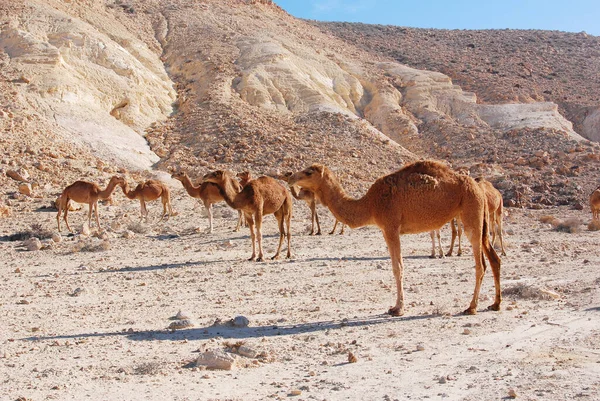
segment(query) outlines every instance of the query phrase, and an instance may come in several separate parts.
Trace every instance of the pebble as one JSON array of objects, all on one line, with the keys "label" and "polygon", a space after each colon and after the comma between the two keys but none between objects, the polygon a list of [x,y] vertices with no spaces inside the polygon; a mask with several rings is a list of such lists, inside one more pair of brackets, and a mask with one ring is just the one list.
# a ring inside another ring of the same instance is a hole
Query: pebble
[{"label": "pebble", "polygon": [[298,396],[302,394],[302,391],[301,390],[293,389],[295,390],[291,390],[290,395],[293,396]]},{"label": "pebble", "polygon": [[56,243],[60,243],[62,240],[62,236],[57,232],[53,232],[52,235],[51,239]]},{"label": "pebble", "polygon": [[236,316],[233,320],[233,326],[241,328],[248,327],[249,323],[249,319],[243,316]]},{"label": "pebble", "polygon": [[24,240],[24,245],[28,251],[36,251],[41,249],[42,248],[42,244],[40,240],[37,238],[33,237],[29,239],[25,241]]},{"label": "pebble", "polygon": [[517,398],[517,394],[515,390],[513,389],[509,389],[508,394],[509,397],[515,399],[513,398]]}]

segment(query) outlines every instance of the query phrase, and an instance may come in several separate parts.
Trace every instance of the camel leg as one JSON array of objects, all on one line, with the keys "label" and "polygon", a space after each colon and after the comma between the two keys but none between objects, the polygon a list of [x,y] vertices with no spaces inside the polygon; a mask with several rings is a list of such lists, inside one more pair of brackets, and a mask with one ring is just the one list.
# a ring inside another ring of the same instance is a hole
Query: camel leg
[{"label": "camel leg", "polygon": [[94,203],[94,208],[96,221],[98,229],[100,229],[99,215],[98,208],[98,202],[97,199]]},{"label": "camel leg", "polygon": [[346,225],[342,223],[339,224],[341,224],[341,228],[340,235],[344,235],[344,233]]},{"label": "camel leg", "polygon": [[317,235],[321,235],[321,231],[317,210],[317,205],[315,200],[313,199],[311,203],[311,207],[313,223],[313,229],[310,231],[314,230],[314,222],[316,222],[317,228],[316,236]]},{"label": "camel leg", "polygon": [[262,207],[261,208],[260,206],[255,214],[256,218],[255,220],[256,230],[256,234],[258,245],[258,255],[256,261],[263,261],[262,235],[262,226],[263,214]]},{"label": "camel leg", "polygon": [[291,228],[292,208],[291,210],[292,205],[290,202],[289,209],[285,214],[286,227],[287,231],[287,251],[286,258],[289,258],[288,259],[292,257],[291,250]]},{"label": "camel leg", "polygon": [[388,310],[388,314],[395,316],[400,316],[404,314],[403,276],[403,267],[401,251],[401,246],[399,232],[395,229],[390,231],[384,231],[384,236],[390,255],[392,264],[392,268],[395,279],[397,290],[397,298],[395,306]]},{"label": "camel leg", "polygon": [[457,227],[458,245],[457,256],[462,256],[462,243],[461,239],[463,231],[463,225],[461,220],[459,219],[457,219]]},{"label": "camel leg", "polygon": [[338,224],[338,220],[336,219],[332,230],[330,231],[332,232],[329,232],[330,235],[335,234],[335,230],[336,230]]},{"label": "camel leg", "polygon": [[209,224],[209,228],[208,232],[211,233],[213,233],[213,222],[212,207],[212,203],[204,202],[204,205],[206,209],[208,214]]},{"label": "camel leg", "polygon": [[450,223],[451,230],[452,234],[451,238],[451,242],[449,250],[446,254],[447,257],[452,256],[455,242],[457,235],[457,224],[456,219],[452,219]]},{"label": "camel leg", "polygon": [[430,258],[434,258],[436,257],[435,248],[435,231],[430,231],[430,237],[432,242]]},{"label": "camel leg", "polygon": [[240,229],[242,225],[242,223],[243,215],[241,210],[238,210],[238,219],[237,224],[234,230],[234,232],[238,232]]},{"label": "camel leg", "polygon": [[499,240],[500,240],[501,254],[502,256],[506,256],[506,254],[503,243],[503,228],[502,215],[503,213],[501,208],[500,211],[496,217],[497,221]]},{"label": "camel leg", "polygon": [[442,249],[441,240],[440,230],[438,229],[439,230],[434,230],[430,232],[430,236],[432,241],[432,249],[431,253],[430,258],[437,258],[436,251],[436,236],[437,238],[439,258],[444,258],[444,254]]},{"label": "camel leg", "polygon": [[473,249],[473,254],[475,261],[475,286],[473,296],[470,305],[463,313],[467,315],[472,315],[477,313],[478,300],[482,283],[486,268],[485,261],[483,257],[483,251],[482,247],[484,240],[491,249],[491,247],[487,233],[487,224],[485,220],[484,221],[483,227],[474,227],[470,225],[469,226],[465,225],[465,231]]},{"label": "camel leg", "polygon": [[[489,239],[483,238],[483,250],[490,263],[494,279],[495,291],[495,301],[493,305],[488,306],[488,309],[495,311],[500,310],[500,306],[502,299],[500,283],[501,261],[498,255],[493,247],[489,243]],[[484,264],[485,262],[483,259],[482,261]]]},{"label": "camel leg", "polygon": [[253,262],[256,258],[256,241],[255,226],[254,219],[252,215],[245,215],[246,219],[246,222],[249,228],[252,244],[252,254],[250,258],[248,260]]},{"label": "camel leg", "polygon": [[284,222],[283,207],[278,210],[278,211],[274,213],[276,218],[278,222],[278,226],[280,234],[279,240],[279,244],[277,250],[275,254],[275,255],[270,259],[275,260],[279,258],[280,252],[285,236]]}]

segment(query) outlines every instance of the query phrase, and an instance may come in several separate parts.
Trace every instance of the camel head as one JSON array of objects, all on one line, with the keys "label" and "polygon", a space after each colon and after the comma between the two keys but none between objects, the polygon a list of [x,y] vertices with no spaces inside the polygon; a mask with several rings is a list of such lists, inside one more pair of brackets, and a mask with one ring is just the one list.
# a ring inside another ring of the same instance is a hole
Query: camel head
[{"label": "camel head", "polygon": [[236,177],[238,178],[243,182],[249,182],[252,178],[252,176],[250,172],[248,171],[237,172]]},{"label": "camel head", "polygon": [[121,186],[126,183],[126,181],[124,177],[115,175],[116,176],[112,176],[110,180],[110,183],[112,183],[116,186],[117,185],[121,185]]},{"label": "camel head", "polygon": [[314,164],[304,170],[303,170],[289,176],[287,180],[289,185],[296,185],[313,191],[318,188],[324,176],[326,169],[325,165],[318,164]]},{"label": "camel head", "polygon": [[171,176],[171,178],[181,181],[183,181],[187,175],[183,170],[181,170],[174,172]]},{"label": "camel head", "polygon": [[224,182],[230,178],[232,178],[232,174],[230,172],[222,170],[215,170],[217,171],[210,172],[204,175],[203,180],[205,182],[210,182],[214,183],[219,184]]}]

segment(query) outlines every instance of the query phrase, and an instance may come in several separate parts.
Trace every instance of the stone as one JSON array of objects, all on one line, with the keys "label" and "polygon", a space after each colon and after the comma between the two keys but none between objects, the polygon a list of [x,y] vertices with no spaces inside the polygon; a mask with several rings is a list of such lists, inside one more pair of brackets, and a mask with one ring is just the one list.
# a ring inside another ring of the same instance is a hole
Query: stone
[{"label": "stone", "polygon": [[42,244],[40,240],[37,238],[33,237],[24,241],[24,246],[26,247],[28,251],[36,251],[41,249],[42,248]]},{"label": "stone", "polygon": [[207,351],[200,355],[196,361],[196,366],[203,366],[208,369],[231,370],[236,366],[237,358],[234,354],[228,353],[222,350],[210,350],[212,351]]},{"label": "stone", "polygon": [[20,193],[28,196],[32,196],[32,187],[30,183],[21,183],[18,188]]},{"label": "stone", "polygon": [[194,325],[191,320],[187,319],[182,319],[184,320],[177,320],[172,322],[168,327],[168,329],[172,330],[185,329],[183,328],[193,327]]},{"label": "stone", "polygon": [[249,319],[243,316],[236,316],[233,320],[233,325],[234,327],[243,328],[248,326],[249,324]]},{"label": "stone", "polygon": [[7,176],[17,181],[26,182],[28,181],[30,176],[27,170],[23,168],[21,168],[17,170],[8,170],[6,173]]},{"label": "stone", "polygon": [[134,232],[130,230],[126,230],[123,234],[123,238],[130,239],[134,238],[135,237],[135,233]]}]

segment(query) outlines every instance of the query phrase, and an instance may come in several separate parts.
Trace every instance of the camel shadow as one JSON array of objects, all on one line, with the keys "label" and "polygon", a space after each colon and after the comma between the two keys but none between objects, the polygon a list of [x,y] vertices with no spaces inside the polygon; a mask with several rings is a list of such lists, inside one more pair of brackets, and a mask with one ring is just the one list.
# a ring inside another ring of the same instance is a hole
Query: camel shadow
[{"label": "camel shadow", "polygon": [[208,340],[216,337],[241,340],[256,338],[287,336],[343,329],[347,327],[359,327],[429,319],[442,317],[438,315],[426,315],[393,317],[386,314],[380,314],[366,317],[313,322],[289,325],[272,325],[241,327],[233,327],[229,325],[213,325],[197,328],[182,329],[173,331],[165,329],[161,330],[108,332],[102,333],[85,333],[66,335],[26,337],[20,340],[27,341],[65,340],[79,338],[101,338],[119,336],[124,336],[133,341],[155,341]]}]

